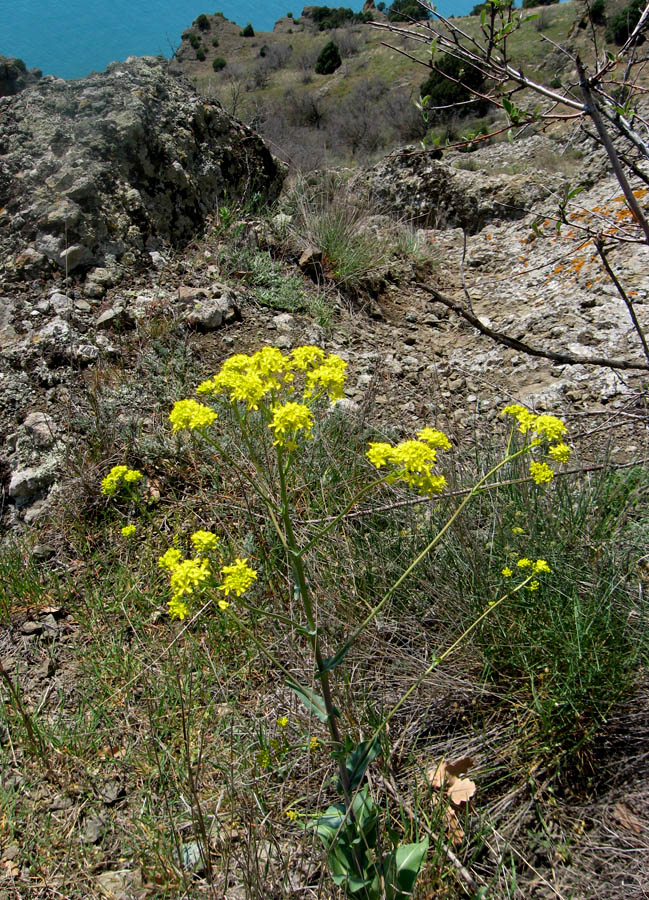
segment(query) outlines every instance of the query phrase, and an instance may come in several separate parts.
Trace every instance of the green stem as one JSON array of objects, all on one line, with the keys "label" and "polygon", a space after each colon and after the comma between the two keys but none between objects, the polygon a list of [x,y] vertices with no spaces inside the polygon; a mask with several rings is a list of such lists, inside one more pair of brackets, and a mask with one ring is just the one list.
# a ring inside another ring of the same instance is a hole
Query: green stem
[{"label": "green stem", "polygon": [[349,648],[365,629],[377,616],[398,588],[417,567],[437,544],[459,515],[463,509],[482,488],[486,481],[507,464],[530,450],[530,446],[526,445],[511,455],[507,455],[504,459],[485,474],[474,486],[442,528],[387,591],[384,596],[347,640],[344,648]]},{"label": "green stem", "polygon": [[364,495],[386,481],[387,476],[370,483],[357,492],[344,509],[317,534],[300,551],[301,557],[306,553],[316,544],[334,527],[339,523]]},{"label": "green stem", "polygon": [[[307,637],[311,645],[327,714],[327,723],[336,751],[342,747],[342,740],[336,719],[337,715],[332,697],[328,670],[326,671],[323,658],[309,590],[301,554],[294,533],[290,513],[286,480],[286,471],[284,467],[284,456],[281,446],[277,444],[277,454],[280,485],[281,510],[289,559],[299,590],[308,626]],[[338,764],[341,783],[347,804],[351,803],[350,783],[344,760],[340,758]]]}]

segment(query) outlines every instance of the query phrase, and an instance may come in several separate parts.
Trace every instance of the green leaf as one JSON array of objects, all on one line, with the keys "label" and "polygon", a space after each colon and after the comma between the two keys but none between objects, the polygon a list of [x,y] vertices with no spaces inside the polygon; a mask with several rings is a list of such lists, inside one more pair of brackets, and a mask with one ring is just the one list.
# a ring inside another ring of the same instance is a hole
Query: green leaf
[{"label": "green leaf", "polygon": [[359,785],[363,778],[368,767],[376,757],[380,751],[380,744],[378,738],[371,739],[373,740],[360,742],[346,758],[345,763],[346,770],[350,777],[350,788],[353,790]]},{"label": "green leaf", "polygon": [[423,841],[400,846],[384,858],[383,865],[386,881],[386,900],[399,900],[412,894],[420,870],[428,851],[429,841],[427,836]]},{"label": "green leaf", "polygon": [[322,671],[318,674],[319,679],[322,675],[322,674],[333,670],[344,660],[351,648],[351,644],[346,644],[332,656],[324,659]]},{"label": "green leaf", "polygon": [[323,698],[309,688],[289,680],[287,683],[289,688],[295,693],[309,711],[318,717],[322,722],[326,723],[329,718]]}]

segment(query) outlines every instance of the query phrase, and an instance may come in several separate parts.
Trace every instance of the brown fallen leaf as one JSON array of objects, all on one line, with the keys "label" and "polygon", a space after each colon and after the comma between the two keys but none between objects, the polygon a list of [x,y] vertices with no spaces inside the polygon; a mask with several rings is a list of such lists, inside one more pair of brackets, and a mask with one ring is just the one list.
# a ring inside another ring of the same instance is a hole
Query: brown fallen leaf
[{"label": "brown fallen leaf", "polygon": [[469,801],[476,791],[476,784],[471,779],[466,778],[462,779],[456,779],[446,790],[447,795],[454,805],[459,806]]},{"label": "brown fallen leaf", "polygon": [[620,826],[639,836],[644,830],[644,825],[642,821],[624,802],[620,801],[615,806],[612,811],[612,817]]}]

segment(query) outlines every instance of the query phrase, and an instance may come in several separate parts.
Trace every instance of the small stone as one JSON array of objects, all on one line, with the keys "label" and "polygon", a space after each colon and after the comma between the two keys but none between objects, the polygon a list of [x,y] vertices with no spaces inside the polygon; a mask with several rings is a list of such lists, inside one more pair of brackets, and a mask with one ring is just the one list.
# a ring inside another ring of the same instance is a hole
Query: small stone
[{"label": "small stone", "polygon": [[283,313],[272,317],[272,324],[279,330],[290,330],[294,327],[295,321],[293,317],[288,313]]},{"label": "small stone", "polygon": [[104,834],[105,826],[105,821],[103,817],[99,816],[90,816],[85,820],[82,838],[86,843],[95,844],[99,842]]},{"label": "small stone", "polygon": [[193,286],[181,285],[178,289],[177,295],[179,301],[187,303],[194,301],[198,301],[208,296],[206,289],[194,287]]},{"label": "small stone", "polygon": [[1,857],[2,861],[10,861],[15,859],[19,856],[20,852],[20,846],[16,843],[10,843],[4,850]]},{"label": "small stone", "polygon": [[71,808],[73,804],[71,797],[66,794],[57,794],[50,803],[49,806],[50,811],[56,811],[65,810]]},{"label": "small stone", "polygon": [[72,271],[80,265],[85,264],[91,261],[92,255],[86,246],[79,244],[75,244],[64,250],[60,254],[60,266],[68,271]]},{"label": "small stone", "polygon": [[106,871],[96,877],[95,881],[102,894],[109,900],[129,900],[132,896],[132,890],[141,884],[141,877],[139,879],[137,869],[134,873],[129,870],[116,870],[114,871]]},{"label": "small stone", "polygon": [[121,781],[117,778],[110,778],[99,789],[99,795],[106,806],[110,806],[114,805],[125,797],[126,793]]},{"label": "small stone", "polygon": [[221,325],[232,321],[239,316],[239,312],[232,299],[232,294],[219,297],[201,300],[190,310],[185,315],[185,321],[189,326],[202,331],[210,331],[218,329]]},{"label": "small stone", "polygon": [[32,412],[25,419],[23,425],[34,445],[40,448],[46,448],[52,445],[55,438],[56,426],[54,421],[51,416],[43,412]]},{"label": "small stone", "polygon": [[44,628],[43,624],[30,620],[21,625],[20,631],[23,635],[30,636],[34,636],[39,635],[43,632]]},{"label": "small stone", "polygon": [[182,860],[183,868],[196,874],[200,874],[205,871],[205,866],[200,846],[196,841],[183,843],[181,848],[182,854]]}]

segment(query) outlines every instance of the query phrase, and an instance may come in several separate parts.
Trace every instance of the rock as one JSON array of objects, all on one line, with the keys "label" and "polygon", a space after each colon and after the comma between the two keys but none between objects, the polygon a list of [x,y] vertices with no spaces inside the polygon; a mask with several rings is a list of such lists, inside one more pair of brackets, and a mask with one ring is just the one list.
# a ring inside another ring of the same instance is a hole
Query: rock
[{"label": "rock", "polygon": [[235,295],[233,291],[224,286],[215,286],[221,289],[220,296],[199,299],[194,304],[184,315],[184,320],[189,327],[205,332],[217,329],[223,324],[229,324],[240,318],[240,312],[235,302]]},{"label": "rock", "polygon": [[95,882],[104,897],[108,898],[108,900],[132,900],[134,890],[138,890],[142,884],[141,872],[137,869],[133,871],[129,870],[116,870],[103,872],[95,878]]},{"label": "rock", "polygon": [[24,622],[20,629],[22,634],[28,636],[33,636],[40,635],[43,631],[43,624],[39,622],[29,620],[31,621]]},{"label": "rock", "polygon": [[85,843],[94,844],[98,843],[101,839],[104,833],[105,827],[105,819],[102,817],[97,815],[95,816],[90,816],[85,820],[83,829],[82,838]]},{"label": "rock", "polygon": [[186,285],[180,285],[177,293],[178,299],[181,303],[192,303],[207,298],[208,294],[205,289]]},{"label": "rock", "polygon": [[98,316],[95,322],[95,326],[98,328],[110,328],[126,324],[127,318],[125,311],[125,307],[122,305],[117,305],[106,310]]},{"label": "rock", "polygon": [[126,797],[126,793],[120,778],[110,778],[103,783],[99,789],[99,795],[106,806],[110,806],[114,805]]},{"label": "rock", "polygon": [[9,484],[9,496],[15,499],[17,507],[27,506],[54,482],[55,468],[49,461],[38,467],[18,469],[12,474]]},{"label": "rock", "polygon": [[74,301],[66,295],[56,291],[49,298],[48,308],[43,311],[49,311],[49,308],[53,309],[58,316],[65,320],[69,320],[70,317],[74,308]]},{"label": "rock", "polygon": [[31,84],[35,83],[42,77],[42,73],[40,69],[32,69],[28,72],[24,63],[20,58],[0,56],[0,97],[8,96],[16,94]]},{"label": "rock", "polygon": [[299,269],[306,275],[316,281],[320,279],[323,273],[322,268],[322,261],[323,255],[320,249],[313,247],[307,247],[302,253],[298,262]]},{"label": "rock", "polygon": [[33,412],[26,417],[23,426],[30,438],[33,444],[37,447],[43,449],[49,448],[54,442],[57,429],[54,420],[48,414],[41,412]]},{"label": "rock", "polygon": [[296,323],[293,316],[288,313],[283,313],[272,317],[272,324],[279,330],[291,331]]},{"label": "rock", "polygon": [[183,843],[181,847],[183,868],[196,874],[202,874],[205,870],[205,866],[200,846],[196,841]]},{"label": "rock", "polygon": [[[234,202],[251,183],[271,201],[280,190],[285,170],[254,132],[227,114],[218,103],[201,98],[180,75],[170,73],[165,63],[153,58],[130,59],[112,64],[103,72],[73,81],[46,78],[4,99],[0,127],[0,184],[2,188],[3,225],[0,246],[1,267],[10,276],[29,266],[34,270],[49,260],[61,269],[75,272],[89,267],[112,268],[108,260],[152,260],[150,252],[163,244],[183,245],[200,232],[223,196]],[[92,273],[90,294],[107,286],[108,281]],[[16,79],[2,80],[2,64],[0,60],[0,92]]]}]

